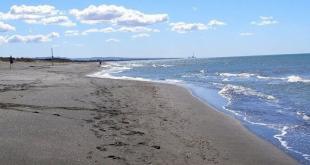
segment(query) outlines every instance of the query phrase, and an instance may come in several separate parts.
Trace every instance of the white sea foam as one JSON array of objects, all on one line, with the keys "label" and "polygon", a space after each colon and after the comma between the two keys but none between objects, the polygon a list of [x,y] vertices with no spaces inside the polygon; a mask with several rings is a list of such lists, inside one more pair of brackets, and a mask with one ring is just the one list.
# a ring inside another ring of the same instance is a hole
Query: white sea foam
[{"label": "white sea foam", "polygon": [[136,77],[118,76],[113,76],[113,74],[118,73],[120,73],[126,70],[129,70],[135,67],[140,67],[144,65],[140,64],[124,63],[125,64],[116,63],[110,62],[112,63],[107,63],[101,66],[103,68],[104,68],[103,70],[89,75],[87,76],[92,77],[105,78],[114,79],[123,79],[128,80],[145,81],[150,81],[149,79],[139,78],[141,77]]},{"label": "white sea foam", "polygon": [[250,120],[249,120],[247,116],[245,116],[244,115],[243,120],[251,124],[256,125],[265,126],[271,128],[275,127],[273,126],[275,125],[260,122],[254,122]]},{"label": "white sea foam", "polygon": [[285,126],[280,129],[279,128],[280,133],[273,136],[275,138],[280,142],[281,146],[282,146],[288,150],[295,153],[300,155],[306,159],[306,160],[310,161],[310,155],[299,151],[294,149],[293,147],[289,146],[288,142],[284,140],[285,136],[288,134],[288,130],[291,129],[293,129],[299,126],[296,125],[291,127]]},{"label": "white sea foam", "polygon": [[161,64],[152,64],[152,67],[156,68],[159,67],[164,67],[164,68],[168,67],[172,67],[174,65]]},{"label": "white sea foam", "polygon": [[226,99],[227,97],[231,98],[233,94],[244,95],[249,96],[253,96],[258,97],[262,99],[275,101],[277,100],[274,96],[265,94],[254,90],[250,88],[242,87],[244,86],[239,86],[228,84],[227,83],[219,92],[219,94],[225,97]]},{"label": "white sea foam", "polygon": [[115,76],[112,74],[120,73],[126,70],[129,70],[135,67],[140,67],[145,66],[141,64],[125,63],[122,64],[118,63],[105,63],[107,64],[100,66],[105,69],[102,69],[104,70],[91,74],[90,74],[86,76],[92,77],[103,78],[114,79],[131,80],[140,81],[151,82],[149,81],[155,82],[173,84],[180,84],[183,82],[180,80],[170,79],[160,80],[156,80],[148,79],[140,77],[136,77],[120,76]]},{"label": "white sea foam", "polygon": [[279,80],[291,83],[310,83],[310,79],[306,79],[296,75],[292,75],[285,77],[270,77],[262,76],[258,75],[257,77],[258,79],[273,80]]},{"label": "white sea foam", "polygon": [[164,82],[170,83],[174,84],[183,83],[183,81],[174,79],[165,79]]},{"label": "white sea foam", "polygon": [[242,78],[248,78],[254,76],[256,76],[256,74],[248,73],[219,73],[220,76],[225,77],[242,77],[240,78],[244,77]]},{"label": "white sea foam", "polygon": [[99,71],[101,72],[97,72],[86,76],[93,77],[101,78],[116,79],[129,80],[144,81],[152,81],[149,79],[147,79],[139,77],[135,77],[121,76],[116,76],[110,75],[112,74],[104,71]]},{"label": "white sea foam", "polygon": [[278,80],[283,80],[290,83],[310,83],[310,79],[306,79],[301,77],[297,75],[289,75],[291,76],[283,77],[268,77],[269,79]]},{"label": "white sea foam", "polygon": [[284,138],[287,133],[287,131],[289,128],[288,126],[284,126],[280,131],[280,134],[278,134],[274,135],[274,139],[275,138],[279,141],[281,145],[287,149],[291,149],[291,147],[289,147],[287,141],[284,140]]},{"label": "white sea foam", "polygon": [[206,75],[204,70],[200,70],[199,72],[193,73],[187,73],[181,76],[181,77],[186,78],[193,78],[206,79],[209,77]]},{"label": "white sea foam", "polygon": [[307,79],[297,75],[292,75],[285,77],[275,77],[263,76],[258,74],[250,73],[217,73],[219,76],[224,77],[224,80],[227,81],[229,80],[227,78],[231,77],[242,78],[249,78],[253,77],[258,79],[267,80],[280,80],[285,81],[291,83],[298,83],[296,82],[303,83],[310,83],[310,79]]},{"label": "white sea foam", "polygon": [[134,67],[143,67],[145,65],[141,64],[130,63],[127,65]]},{"label": "white sea foam", "polygon": [[265,76],[257,75],[257,78],[260,79],[270,80],[271,79],[276,79],[278,78]]},{"label": "white sea foam", "polygon": [[[294,129],[298,127],[298,125],[288,126],[282,126],[275,124],[271,124],[260,122],[256,122],[252,121],[247,118],[246,114],[244,114],[243,119],[245,121],[248,123],[255,125],[257,125],[270,128],[279,131],[279,133],[274,135],[273,137],[278,140],[281,146],[285,148],[285,149],[295,153],[302,156],[303,157],[307,160],[310,161],[310,155],[302,152],[295,149],[289,145],[288,141],[285,140],[285,138],[288,134],[290,129]],[[231,112],[235,112],[236,111],[228,110]],[[235,113],[239,116],[241,114],[237,113]],[[304,113],[300,113],[298,114],[302,114]],[[224,108],[227,110],[229,109]]]},{"label": "white sea foam", "polygon": [[238,112],[230,109],[225,106],[222,107],[222,108],[227,111],[239,117],[242,117],[241,113]]},{"label": "white sea foam", "polygon": [[172,67],[174,65],[169,65],[163,64],[162,67]]},{"label": "white sea foam", "polygon": [[117,73],[122,72],[126,70],[129,70],[133,68],[133,65],[129,64],[123,65],[116,63],[114,63],[110,62],[112,63],[107,63],[103,65],[100,66],[103,68],[105,68],[105,71],[111,73]]},{"label": "white sea foam", "polygon": [[308,121],[310,120],[310,116],[308,115],[304,112],[301,112],[299,111],[295,113],[300,116],[301,116],[303,120]]},{"label": "white sea foam", "polygon": [[309,83],[310,81],[309,79],[305,79],[299,76],[293,75],[292,76],[288,76],[287,79],[288,82],[298,82]]}]

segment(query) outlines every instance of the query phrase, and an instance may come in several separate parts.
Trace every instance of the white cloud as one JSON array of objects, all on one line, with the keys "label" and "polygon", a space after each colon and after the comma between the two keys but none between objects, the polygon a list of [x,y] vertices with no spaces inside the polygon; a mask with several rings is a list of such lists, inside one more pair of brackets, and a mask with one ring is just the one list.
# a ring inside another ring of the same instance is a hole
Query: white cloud
[{"label": "white cloud", "polygon": [[2,43],[33,43],[48,42],[55,38],[57,38],[61,35],[57,34],[59,33],[53,32],[46,35],[40,35],[42,34],[36,35],[14,35],[7,37],[1,37],[0,39]]},{"label": "white cloud", "polygon": [[[51,24],[55,24],[63,26],[72,27],[70,26],[75,26],[76,24],[71,21],[67,16],[52,16],[54,17],[50,17],[44,18],[40,20],[35,20],[33,23],[48,25]],[[31,23],[30,21],[29,23]]]},{"label": "white cloud", "polygon": [[24,5],[19,5],[21,6],[13,5],[7,13],[1,13],[0,11],[0,20],[21,20],[27,23],[32,24],[39,24],[48,25],[52,24],[64,26],[75,26],[75,22],[74,24],[67,16],[64,16],[62,12],[58,10],[53,6],[47,5],[30,6]]},{"label": "white cloud", "polygon": [[80,35],[79,31],[77,30],[69,30],[65,31],[64,35],[65,33],[65,36],[76,36]]},{"label": "white cloud", "polygon": [[205,30],[217,27],[218,26],[222,26],[226,25],[226,23],[218,20],[211,20],[207,23],[209,24],[197,23],[188,23],[182,22],[170,23],[171,29],[173,31],[180,33],[186,33],[192,31],[201,30]]},{"label": "white cloud", "polygon": [[120,42],[120,40],[113,38],[111,38],[104,41],[109,42],[115,42],[113,43],[117,42]]},{"label": "white cloud", "polygon": [[154,32],[160,32],[160,30],[156,29],[149,28],[143,27],[122,27],[117,30],[120,32],[126,32],[139,33]]},{"label": "white cloud", "polygon": [[0,45],[6,43],[6,38],[2,36],[0,36]]},{"label": "white cloud", "polygon": [[15,27],[12,26],[8,24],[6,24],[0,21],[0,32],[15,31]]},{"label": "white cloud", "polygon": [[254,34],[255,33],[247,32],[243,32],[239,34],[241,35],[239,36],[253,36]]},{"label": "white cloud", "polygon": [[18,15],[54,15],[58,13],[59,11],[54,8],[56,7],[48,5],[28,6],[24,5],[19,6],[15,5],[11,7],[10,12],[11,14]]},{"label": "white cloud", "polygon": [[106,27],[108,28],[103,28],[99,29],[95,28],[86,30],[81,33],[83,35],[88,35],[90,33],[110,33],[118,31],[117,30],[111,27]]},{"label": "white cloud", "polygon": [[212,19],[214,20],[210,20],[207,25],[209,26],[207,27],[211,27],[222,26],[226,25],[226,23],[218,20]]},{"label": "white cloud", "polygon": [[199,30],[206,30],[208,28],[207,25],[200,23],[190,23],[178,22],[176,23],[170,23],[171,29],[173,31],[180,33],[186,33],[190,31]]},{"label": "white cloud", "polygon": [[133,39],[138,38],[143,38],[150,37],[150,34],[144,33],[139,33],[141,34],[132,35],[132,38],[135,38]]},{"label": "white cloud", "polygon": [[260,16],[260,17],[259,21],[252,21],[251,24],[259,26],[264,26],[269,25],[276,24],[279,22],[277,21],[272,17],[270,16]]},{"label": "white cloud", "polygon": [[157,29],[148,28],[144,27],[122,27],[117,29],[112,27],[106,27],[108,28],[103,28],[99,29],[95,28],[86,30],[81,33],[82,35],[86,35],[90,33],[107,33],[118,32],[122,32],[139,33],[156,32],[159,32],[159,30]]},{"label": "white cloud", "polygon": [[111,23],[115,25],[128,26],[143,26],[150,25],[167,21],[168,19],[168,15],[166,14],[146,14],[139,11],[125,8],[125,7],[113,5],[101,5],[97,6],[91,5],[90,6],[82,10],[74,9],[70,10],[70,14],[71,14],[77,18],[81,23],[93,24],[102,23]]}]

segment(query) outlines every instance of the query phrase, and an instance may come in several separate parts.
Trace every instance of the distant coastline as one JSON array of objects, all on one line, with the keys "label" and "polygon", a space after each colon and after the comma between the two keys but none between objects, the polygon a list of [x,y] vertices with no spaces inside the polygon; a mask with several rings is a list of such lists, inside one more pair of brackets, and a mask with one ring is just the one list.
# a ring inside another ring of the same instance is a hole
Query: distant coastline
[{"label": "distant coastline", "polygon": [[[181,59],[179,58],[133,58],[115,57],[100,57],[82,58],[72,58],[58,57],[54,57],[53,60],[53,62],[98,62],[96,61],[108,62],[127,61],[131,61],[150,60],[157,60],[174,59]],[[37,57],[33,58],[25,57],[18,57],[14,58],[13,56],[14,60],[21,62],[34,62],[36,61],[45,62],[43,61],[48,62],[52,61],[52,58],[50,57]],[[9,57],[0,57],[0,61],[6,62],[9,61]]]},{"label": "distant coastline", "polygon": [[[76,58],[58,57],[54,57],[53,60],[55,62],[95,62],[99,61],[106,62],[128,61],[133,61],[152,60],[159,60],[188,59],[192,59],[187,57],[181,58],[155,58],[157,57],[151,58],[145,58],[131,57],[133,58],[125,57],[98,57],[80,58]],[[271,54],[251,55],[245,55],[231,56],[211,57],[194,57],[200,59],[205,59],[205,58],[209,59],[218,58],[234,58],[251,57],[270,56],[270,57],[277,56],[285,56],[296,55],[301,56],[306,55],[310,55],[310,51],[309,53],[298,53],[278,54]],[[48,62],[51,61],[51,57],[16,57],[12,56],[16,61],[25,62],[30,62],[39,61],[44,62],[44,61]],[[9,61],[9,56],[0,56],[0,61],[5,61],[3,62]]]}]

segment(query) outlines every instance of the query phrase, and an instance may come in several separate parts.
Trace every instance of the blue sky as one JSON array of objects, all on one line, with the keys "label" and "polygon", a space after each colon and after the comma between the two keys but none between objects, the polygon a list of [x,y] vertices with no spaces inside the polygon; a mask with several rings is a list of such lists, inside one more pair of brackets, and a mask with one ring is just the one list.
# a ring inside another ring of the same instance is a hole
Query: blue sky
[{"label": "blue sky", "polygon": [[0,56],[8,56],[41,57],[50,55],[50,48],[53,47],[56,56],[69,57],[115,56],[130,57],[188,57],[194,52],[199,57],[238,56],[249,55],[303,53],[310,52],[310,0],[205,0],[177,1],[158,0],[152,2],[148,0],[115,0],[111,1],[93,0],[77,0],[73,1],[55,0],[30,0],[26,2],[22,0],[2,0],[0,7]]}]

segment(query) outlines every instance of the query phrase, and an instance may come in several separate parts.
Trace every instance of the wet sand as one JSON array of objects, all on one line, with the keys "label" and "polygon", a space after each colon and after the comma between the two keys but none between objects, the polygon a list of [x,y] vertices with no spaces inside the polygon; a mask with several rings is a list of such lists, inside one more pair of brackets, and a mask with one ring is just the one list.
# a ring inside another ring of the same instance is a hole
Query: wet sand
[{"label": "wet sand", "polygon": [[194,97],[184,88],[172,85],[144,82],[92,78],[84,76],[99,69],[95,63],[77,63],[57,64],[50,66],[46,63],[15,63],[13,70],[9,70],[8,65],[0,62],[0,164],[78,164],[82,165],[89,164],[236,164],[298,164],[293,159],[267,142],[260,139],[248,131],[237,121],[221,113],[214,110]]}]

